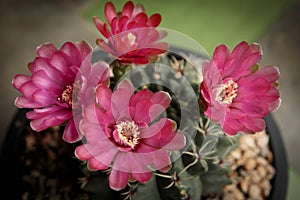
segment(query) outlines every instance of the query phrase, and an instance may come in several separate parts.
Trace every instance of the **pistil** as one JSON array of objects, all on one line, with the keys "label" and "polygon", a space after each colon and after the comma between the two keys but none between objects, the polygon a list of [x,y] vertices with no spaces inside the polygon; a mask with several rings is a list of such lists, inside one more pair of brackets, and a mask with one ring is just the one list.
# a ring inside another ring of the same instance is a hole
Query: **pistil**
[{"label": "pistil", "polygon": [[225,84],[221,85],[217,94],[217,96],[216,98],[219,102],[227,104],[231,104],[234,98],[237,96],[238,84],[232,80],[228,80]]},{"label": "pistil", "polygon": [[138,143],[139,137],[137,136],[141,133],[138,130],[138,126],[132,121],[130,122],[121,122],[115,126],[118,134],[119,141],[117,141],[123,145],[125,145],[131,147],[133,150]]}]

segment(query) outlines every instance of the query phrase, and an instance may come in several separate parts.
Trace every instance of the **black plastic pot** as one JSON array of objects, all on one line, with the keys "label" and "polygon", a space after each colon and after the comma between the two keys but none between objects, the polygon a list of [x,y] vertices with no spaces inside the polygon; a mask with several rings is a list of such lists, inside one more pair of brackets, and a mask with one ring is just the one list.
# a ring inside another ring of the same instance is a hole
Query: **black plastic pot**
[{"label": "black plastic pot", "polygon": [[270,136],[270,147],[273,153],[274,159],[273,164],[276,170],[276,173],[274,178],[272,181],[272,190],[269,197],[270,200],[285,200],[287,196],[288,182],[288,165],[287,158],[284,145],[281,136],[281,134],[271,114],[269,114],[265,119],[267,126],[266,130],[267,132]]}]

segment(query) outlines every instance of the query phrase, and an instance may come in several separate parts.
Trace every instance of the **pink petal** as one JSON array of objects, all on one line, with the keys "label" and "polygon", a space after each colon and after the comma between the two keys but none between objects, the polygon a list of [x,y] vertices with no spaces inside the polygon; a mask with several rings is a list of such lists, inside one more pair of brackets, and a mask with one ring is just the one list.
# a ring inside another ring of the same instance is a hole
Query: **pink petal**
[{"label": "pink petal", "polygon": [[47,58],[36,57],[34,61],[28,68],[32,74],[33,74],[39,71],[44,71],[49,77],[54,78],[55,76],[55,80],[58,82],[63,83],[71,82],[71,80],[69,78],[69,76],[64,76],[62,72],[55,68],[49,63],[49,59]]},{"label": "pink petal", "polygon": [[170,150],[179,150],[183,148],[186,144],[186,138],[183,134],[179,132],[175,132],[172,137],[168,144],[166,144],[163,148],[163,149]]},{"label": "pink petal", "polygon": [[224,45],[219,45],[216,49],[215,51],[212,59],[214,63],[218,66],[219,69],[223,70],[227,61],[228,61],[230,55],[230,51],[228,47]]},{"label": "pink petal", "polygon": [[110,40],[115,50],[115,55],[116,57],[120,57],[125,55],[133,49],[136,47],[131,45],[129,40],[127,36],[128,34],[128,32],[122,32],[118,34],[113,36]]},{"label": "pink petal", "polygon": [[268,108],[270,112],[274,112],[275,111],[280,107],[281,103],[281,98],[278,98],[277,100],[270,103],[268,103]]},{"label": "pink petal", "polygon": [[249,44],[245,41],[240,42],[237,46],[236,44],[236,46],[233,50],[231,54],[230,58],[232,58],[232,59],[241,57],[244,52],[249,48]]},{"label": "pink petal", "polygon": [[111,100],[111,110],[115,120],[118,122],[126,119],[129,120],[131,119],[129,111],[129,102],[131,95],[126,90],[122,89],[119,89],[114,92],[113,92]]},{"label": "pink petal", "polygon": [[261,52],[257,52],[250,54],[248,57],[244,58],[244,59],[241,65],[240,70],[242,71],[248,69],[253,66],[253,65],[257,63],[261,60],[262,56]]},{"label": "pink petal", "polygon": [[110,110],[111,106],[111,100],[112,92],[109,87],[103,84],[101,84],[97,87],[96,92],[96,102],[99,106],[99,108],[106,110]]},{"label": "pink petal", "polygon": [[151,46],[151,50],[150,51],[152,55],[159,54],[163,53],[168,50],[169,46],[170,45],[166,42],[161,42],[157,43],[149,45],[150,48]]},{"label": "pink petal", "polygon": [[96,156],[100,154],[101,149],[96,145],[90,144],[82,144],[84,145],[77,146],[75,150],[75,155],[78,159],[83,160],[87,160],[91,159]]},{"label": "pink petal", "polygon": [[[152,47],[155,48],[154,46],[155,42],[157,42],[160,38],[160,32],[154,28],[137,28],[139,29],[134,29],[134,34],[138,36],[137,39],[138,42],[137,42],[140,48],[148,48]],[[146,39],[145,37],[146,35]]]},{"label": "pink petal", "polygon": [[167,172],[171,167],[171,162],[170,157],[168,151],[162,150],[157,150],[157,151],[153,153],[155,159],[153,159],[152,166],[156,169],[163,172]]},{"label": "pink petal", "polygon": [[51,65],[64,74],[73,74],[71,70],[70,69],[70,63],[69,63],[65,54],[61,52],[56,52],[51,58],[50,63]]},{"label": "pink petal", "polygon": [[147,165],[153,161],[154,159],[154,158],[151,153],[152,152],[154,152],[158,150],[157,148],[153,147],[143,144],[140,145],[136,147],[138,148],[135,149],[135,153],[141,153],[143,156],[143,160],[142,160],[145,165]]},{"label": "pink petal", "polygon": [[132,177],[138,181],[142,183],[145,183],[149,181],[152,177],[152,172],[145,172],[143,173],[131,173]]},{"label": "pink petal", "polygon": [[226,104],[222,104],[218,102],[217,103],[216,101],[212,103],[213,107],[207,107],[209,108],[205,111],[205,115],[209,116],[213,121],[217,121],[222,125],[225,119],[226,113],[228,109],[227,105]]},{"label": "pink petal", "polygon": [[39,57],[41,57],[48,58],[52,56],[57,50],[53,44],[49,43],[45,43],[37,47],[36,51]]},{"label": "pink petal", "polygon": [[134,8],[133,13],[132,11],[132,16],[133,18],[140,13],[145,11],[145,10],[142,4],[137,4]]},{"label": "pink petal", "polygon": [[88,56],[90,56],[92,52],[92,48],[91,45],[84,41],[80,42],[75,43],[75,44],[81,55],[81,61]]},{"label": "pink petal", "polygon": [[147,64],[149,63],[149,59],[147,58],[142,58],[136,57],[132,58],[124,57],[120,57],[121,61],[121,62],[126,63],[133,63],[140,64],[144,65],[142,64]]},{"label": "pink petal", "polygon": [[75,44],[74,44],[70,42],[67,42],[62,45],[64,46],[62,46],[60,51],[64,53],[64,54],[68,56],[68,61],[74,65],[79,65],[80,67],[81,60],[81,56],[79,51]]},{"label": "pink petal", "polygon": [[260,46],[256,44],[251,44],[250,46],[245,42],[241,42],[233,51],[230,57],[230,61],[227,65],[223,72],[223,76],[225,77],[229,76],[235,79],[235,81],[237,77],[239,77],[250,74],[251,72],[250,68],[261,59],[262,54]]},{"label": "pink petal", "polygon": [[[148,59],[148,63],[150,61],[151,57],[151,55],[156,55],[161,54],[165,52],[167,48],[167,46],[165,47],[149,48],[143,48],[138,51],[137,55],[141,57],[144,57]],[[128,55],[130,55],[134,57],[134,53],[130,52],[129,53]],[[166,49],[163,49],[164,48]]]},{"label": "pink petal", "polygon": [[138,24],[134,21],[130,21],[127,25],[127,30],[130,30],[140,28]]},{"label": "pink petal", "polygon": [[76,126],[74,119],[73,119],[69,121],[66,126],[64,130],[63,136],[63,140],[64,140],[69,143],[74,143],[82,139],[82,135],[77,131],[79,131]]},{"label": "pink petal", "polygon": [[259,104],[255,102],[236,102],[232,104],[232,107],[236,108],[240,110],[246,114],[246,115],[250,116],[259,117],[266,116],[268,112],[268,108],[266,104]]},{"label": "pink petal", "polygon": [[93,150],[91,151],[90,149],[96,146],[92,145],[86,144],[82,144],[84,145],[77,146],[74,153],[75,153],[75,155],[78,159],[83,160],[87,160],[91,159],[94,155]]},{"label": "pink petal", "polygon": [[173,140],[176,134],[177,133],[173,132],[173,124],[170,119],[165,118],[163,119],[161,119],[161,121],[165,121],[164,127],[161,130],[151,137],[145,138],[144,137],[142,143],[155,148],[163,148]]},{"label": "pink petal", "polygon": [[143,89],[139,91],[133,95],[130,101],[130,106],[134,106],[135,105],[139,102],[144,100],[148,100],[153,96],[153,92],[149,90],[145,89]]},{"label": "pink petal", "polygon": [[[118,27],[119,23],[119,19],[116,17],[112,19],[110,27],[111,29],[111,33],[114,35],[118,34],[118,32],[119,34],[121,30],[119,30],[119,25]],[[121,26],[124,24],[120,25]]]},{"label": "pink petal", "polygon": [[124,15],[119,19],[118,26],[118,32],[119,30],[118,34],[120,31],[125,31],[126,29],[127,23],[128,25],[129,17]]},{"label": "pink petal", "polygon": [[230,111],[228,112],[228,116],[229,114],[231,118],[237,119],[247,116],[247,113],[245,113],[239,109],[235,107],[230,107]]},{"label": "pink petal", "polygon": [[79,128],[81,132],[87,139],[88,136],[89,140],[89,144],[90,143],[94,145],[98,145],[97,146],[101,143],[102,144],[106,142],[107,140],[106,136],[103,132],[103,128],[98,124],[88,122],[86,119],[83,119],[80,124],[79,127]]},{"label": "pink petal", "polygon": [[[85,113],[83,119],[80,121],[79,128],[82,134],[84,134],[91,144],[91,142],[102,143],[106,143],[107,141],[107,137],[110,137],[110,133],[106,135],[106,128],[111,124],[115,124],[115,121],[110,121],[108,120],[106,115],[102,116],[103,113],[94,105],[96,104],[91,104],[85,109]],[[110,144],[109,142],[106,146]],[[99,120],[104,119],[101,121]]]},{"label": "pink petal", "polygon": [[[139,156],[140,154],[140,159],[139,161],[143,163],[144,166],[150,166],[157,170],[159,170],[163,172],[167,172],[170,169],[171,165],[170,156],[168,151],[167,150],[159,149],[154,149],[146,145],[140,145],[137,150],[136,153],[138,153]],[[149,170],[145,170],[146,173]]]},{"label": "pink petal", "polygon": [[38,71],[32,75],[32,81],[38,88],[47,90],[53,94],[60,95],[65,88],[66,84],[62,84],[54,80],[55,78],[56,77],[51,77],[51,78],[43,71]]},{"label": "pink petal", "polygon": [[233,129],[230,125],[226,123],[226,124],[223,125],[222,130],[228,135],[233,136],[237,134],[238,132],[238,130]]},{"label": "pink petal", "polygon": [[148,26],[152,27],[156,27],[160,24],[162,19],[160,14],[154,14],[152,15],[151,15],[147,23]]},{"label": "pink petal", "polygon": [[167,107],[170,103],[171,102],[171,98],[169,94],[165,92],[160,91],[153,94],[151,91],[144,89],[142,90],[141,90],[135,94],[133,96],[130,102],[131,106],[135,107],[135,111],[134,118],[135,121],[143,121],[147,123],[151,122],[152,121],[160,115]]},{"label": "pink petal", "polygon": [[53,94],[48,92],[47,90],[39,90],[35,91],[32,95],[32,98],[38,103],[46,106],[49,105],[55,104],[57,101],[57,97],[53,96]]},{"label": "pink petal", "polygon": [[267,66],[258,71],[252,76],[251,75],[251,79],[250,77],[248,78],[252,80],[258,78],[263,78],[269,82],[269,83],[273,83],[279,79],[280,73],[278,67],[274,66]]},{"label": "pink petal", "polygon": [[89,122],[97,124],[98,123],[97,116],[97,106],[95,104],[91,104],[89,105],[84,109],[84,113],[83,118],[84,116],[85,120],[89,121]]},{"label": "pink petal", "polygon": [[127,186],[128,180],[128,173],[126,172],[119,171],[113,168],[109,176],[109,182],[110,188],[111,188],[118,191],[125,188]]},{"label": "pink petal", "polygon": [[[228,61],[227,61],[226,65],[222,67],[222,75],[225,77],[230,77],[232,72],[233,72],[237,69],[238,69],[241,64],[242,59],[241,59],[246,51],[249,49],[249,46],[247,42],[243,41],[244,42],[239,43],[233,50]],[[219,65],[218,67],[220,67]]]},{"label": "pink petal", "polygon": [[96,159],[100,162],[107,166],[111,165],[116,156],[118,156],[118,150],[109,140],[105,140],[108,142],[104,142],[101,147],[99,144],[98,148],[102,149],[101,150],[99,154],[95,156],[95,160]]},{"label": "pink petal", "polygon": [[111,33],[109,32],[107,24],[106,24],[99,19],[98,17],[94,17],[93,20],[94,23],[96,27],[104,37],[108,38],[111,37]]},{"label": "pink petal", "polygon": [[263,103],[270,103],[276,101],[280,99],[280,94],[278,89],[274,87],[271,87],[269,91],[258,100],[261,101]]},{"label": "pink petal", "polygon": [[[153,104],[149,101],[144,100],[139,102],[135,105],[135,112],[133,116],[134,121],[139,122],[144,122],[148,124],[149,123],[153,120],[150,116],[150,109],[152,105]],[[132,112],[131,114],[133,114]]]},{"label": "pink petal", "polygon": [[47,115],[45,115],[40,118],[32,120],[30,124],[33,130],[40,131],[47,129],[47,128],[60,125],[71,118],[72,117],[72,113],[64,110],[60,110],[52,113],[50,113]]},{"label": "pink petal", "polygon": [[254,79],[253,81],[248,81],[246,76],[245,80],[243,77],[238,83],[238,90],[236,100],[240,99],[243,101],[249,101],[253,98],[256,98],[264,95],[269,91],[271,86],[265,79],[261,78]]},{"label": "pink petal", "polygon": [[15,75],[15,76],[12,81],[12,84],[15,89],[20,90],[20,89],[22,86],[24,84],[31,80],[31,76],[22,74],[19,74]]},{"label": "pink petal", "polygon": [[113,55],[115,54],[115,52],[112,47],[108,44],[102,39],[98,38],[96,41],[96,44],[102,49],[108,53],[109,53]]},{"label": "pink petal", "polygon": [[127,90],[128,93],[133,94],[134,92],[134,88],[132,84],[129,80],[124,79],[123,81],[119,83],[117,89],[122,89]]},{"label": "pink petal", "polygon": [[251,131],[256,132],[258,132],[264,130],[266,126],[264,119],[260,118],[246,118],[242,120],[241,121],[245,127]]},{"label": "pink petal", "polygon": [[118,85],[117,90],[115,90],[112,94],[111,101],[111,105],[112,113],[115,119],[117,120],[121,120],[125,119],[130,120],[129,106],[129,102],[132,95],[134,91],[133,85],[128,81],[126,80],[124,80]]},{"label": "pink petal", "polygon": [[171,95],[170,97],[169,93],[162,91],[161,91],[154,93],[155,94],[151,97],[150,101],[154,104],[158,104],[165,108],[166,109],[169,105],[171,102]]},{"label": "pink petal", "polygon": [[62,108],[58,106],[50,106],[52,107],[48,107],[37,109],[32,110],[34,111],[29,112],[26,114],[27,118],[32,119],[36,119],[41,117],[42,116],[48,115],[50,113],[56,112],[62,110]]},{"label": "pink petal", "polygon": [[262,55],[258,52],[259,53],[254,53],[250,55],[246,58],[243,59],[242,63],[238,66],[236,66],[236,68],[232,73],[230,76],[235,80],[239,78],[240,77],[250,74],[251,74],[251,72],[250,68],[255,64],[261,60]]},{"label": "pink petal", "polygon": [[130,17],[132,14],[134,7],[134,5],[132,1],[127,1],[125,5],[123,7],[122,11],[122,15],[124,15],[128,17]]},{"label": "pink petal", "polygon": [[216,85],[221,83],[221,79],[222,79],[220,72],[218,69],[218,66],[213,62],[205,62],[203,67],[204,79],[205,82],[209,89],[212,89],[212,87],[216,86]]},{"label": "pink petal", "polygon": [[89,170],[105,170],[109,168],[109,166],[94,158],[92,158],[88,160],[87,166]]},{"label": "pink petal", "polygon": [[26,81],[28,82],[23,82],[23,84],[22,85],[18,85],[19,89],[18,90],[26,97],[30,99],[32,99],[32,97],[33,93],[37,91],[38,90],[39,90],[34,83],[31,82],[33,81]]},{"label": "pink petal", "polygon": [[[223,126],[223,129],[226,130],[230,130],[227,134],[231,135],[235,135],[238,131],[240,131],[244,129],[244,125],[240,122],[240,120],[229,117],[228,116],[225,120],[225,122]],[[228,115],[230,115],[229,113]],[[234,132],[236,133],[233,133]]]},{"label": "pink petal", "polygon": [[36,102],[28,99],[28,98],[21,96],[16,98],[14,103],[17,107],[22,108],[39,108],[43,106],[43,105]]},{"label": "pink petal", "polygon": [[109,2],[105,4],[105,6],[104,10],[106,19],[109,24],[111,24],[112,19],[117,17],[117,15],[115,7],[112,2]]},{"label": "pink petal", "polygon": [[130,173],[148,173],[149,171],[147,164],[144,163],[143,154],[136,153],[130,152],[119,152],[116,157],[115,160],[113,167],[114,168],[121,171],[126,171]]},{"label": "pink petal", "polygon": [[135,16],[135,19],[136,23],[140,24],[138,25],[143,25],[143,26],[147,23],[148,19],[147,15],[143,12],[139,13],[139,14]]},{"label": "pink petal", "polygon": [[[90,144],[88,143],[80,146],[76,147],[75,152],[75,156],[81,160],[89,160],[93,159],[92,163],[93,162],[101,163],[102,165],[109,166],[111,162],[115,155],[115,153],[111,151],[110,150],[107,154],[105,151],[105,148],[94,144]],[[105,154],[102,155],[106,156],[103,158],[100,154],[104,152]],[[106,154],[109,155],[109,156],[104,155]]]},{"label": "pink petal", "polygon": [[140,130],[140,137],[143,138],[148,138],[154,136],[163,130],[165,126],[169,126],[170,124],[169,120],[165,118],[160,119],[158,122],[157,122],[153,124],[149,127],[145,127]]},{"label": "pink petal", "polygon": [[210,96],[210,92],[206,84],[207,83],[203,81],[200,86],[200,91],[201,95],[200,93],[201,106],[203,103],[204,109],[205,111],[209,105],[211,100]]},{"label": "pink petal", "polygon": [[[155,104],[151,106],[148,111],[149,115],[148,113],[149,117],[149,122],[152,122],[153,121],[163,113],[166,109],[166,108],[159,104]],[[147,119],[145,122],[148,121]]]}]

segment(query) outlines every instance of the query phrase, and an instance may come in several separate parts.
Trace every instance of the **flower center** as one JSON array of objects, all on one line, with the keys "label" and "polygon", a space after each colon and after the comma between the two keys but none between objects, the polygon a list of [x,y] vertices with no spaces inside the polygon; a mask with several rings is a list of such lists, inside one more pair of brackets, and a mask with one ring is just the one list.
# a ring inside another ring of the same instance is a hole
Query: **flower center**
[{"label": "flower center", "polygon": [[139,140],[138,136],[140,133],[138,130],[138,126],[132,121],[130,122],[122,122],[116,125],[116,129],[118,134],[119,142],[119,143],[124,144],[134,149],[135,145],[138,144],[138,140]]},{"label": "flower center", "polygon": [[136,42],[136,36],[130,32],[127,36],[128,39],[131,46],[133,46]]},{"label": "flower center", "polygon": [[233,99],[237,96],[237,92],[238,84],[232,80],[228,80],[226,83],[221,86],[220,85],[219,92],[217,94],[216,100],[220,101],[219,102],[228,104],[232,103]]},{"label": "flower center", "polygon": [[58,97],[58,101],[65,102],[69,104],[70,105],[72,105],[72,101],[73,87],[72,85],[66,85],[66,89],[62,92],[61,97]]},{"label": "flower center", "polygon": [[[68,106],[72,106],[74,107],[78,106],[79,102],[78,98],[80,87],[80,83],[81,82],[77,81],[72,85],[67,85],[65,86],[65,90],[62,92],[61,97],[58,97],[57,100],[63,103],[66,103],[70,105]],[[73,95],[74,94],[75,94],[77,95]],[[73,97],[75,96],[75,98]]]}]

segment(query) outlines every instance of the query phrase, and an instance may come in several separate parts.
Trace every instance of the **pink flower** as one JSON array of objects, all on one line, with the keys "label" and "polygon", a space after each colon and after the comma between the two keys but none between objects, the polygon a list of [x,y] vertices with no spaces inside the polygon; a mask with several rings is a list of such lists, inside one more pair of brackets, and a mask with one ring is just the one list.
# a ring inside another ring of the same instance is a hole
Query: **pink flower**
[{"label": "pink flower", "polygon": [[204,80],[201,85],[201,93],[206,109],[205,114],[213,120],[219,122],[224,132],[230,135],[234,135],[238,132],[253,133],[265,129],[265,122],[263,118],[271,111],[276,110],[280,104],[280,95],[275,83],[279,77],[279,71],[277,67],[273,66],[268,66],[258,70],[257,62],[261,61],[262,53],[260,46],[256,44],[249,45],[245,42],[241,42],[230,54],[230,50],[225,45],[221,45],[216,48],[213,56],[212,61],[205,63],[204,68]]},{"label": "pink flower", "polygon": [[105,4],[105,16],[108,24],[104,23],[98,18],[94,16],[94,22],[97,28],[108,41],[104,41],[103,39],[98,39],[97,44],[105,51],[115,56],[123,63],[130,63],[145,64],[149,62],[159,54],[163,53],[168,49],[168,44],[164,42],[157,42],[167,35],[163,31],[159,31],[155,28],[161,23],[161,14],[153,14],[148,18],[142,5],[139,4],[135,6],[132,1],[128,1],[124,6],[121,13],[117,13],[112,1]]},{"label": "pink flower", "polygon": [[64,140],[68,142],[76,142],[83,136],[76,130],[76,121],[79,121],[81,117],[81,110],[83,105],[90,104],[90,100],[94,101],[93,97],[85,98],[79,98],[84,94],[88,96],[92,95],[92,86],[96,87],[97,83],[104,83],[108,81],[109,75],[109,66],[105,63],[100,63],[93,67],[90,59],[91,55],[92,49],[86,42],[79,42],[74,44],[70,42],[66,42],[59,51],[50,43],[46,43],[38,47],[36,51],[38,56],[27,66],[32,75],[19,74],[15,76],[12,83],[14,87],[22,93],[22,96],[16,98],[15,103],[18,108],[32,108],[34,109],[26,114],[27,118],[32,120],[30,124],[33,129],[37,131],[41,131],[51,127],[60,125],[66,123],[63,136]]},{"label": "pink flower", "polygon": [[169,170],[171,166],[169,154],[169,150],[178,150],[185,146],[185,137],[180,133],[174,130],[176,126],[173,121],[167,118],[161,118],[160,120],[154,121],[168,106],[171,100],[169,95],[162,91],[154,93],[147,89],[143,89],[134,94],[133,84],[126,80],[120,83],[113,93],[107,85],[100,84],[96,91],[96,103],[91,105],[86,108],[84,117],[80,124],[80,128],[86,139],[86,143],[76,148],[75,155],[82,160],[87,160],[87,165],[90,170],[105,170],[111,167],[109,178],[109,184],[112,189],[117,190],[124,189],[129,181],[137,181],[144,183],[151,179],[152,173],[148,166],[161,171],[165,172]]}]

